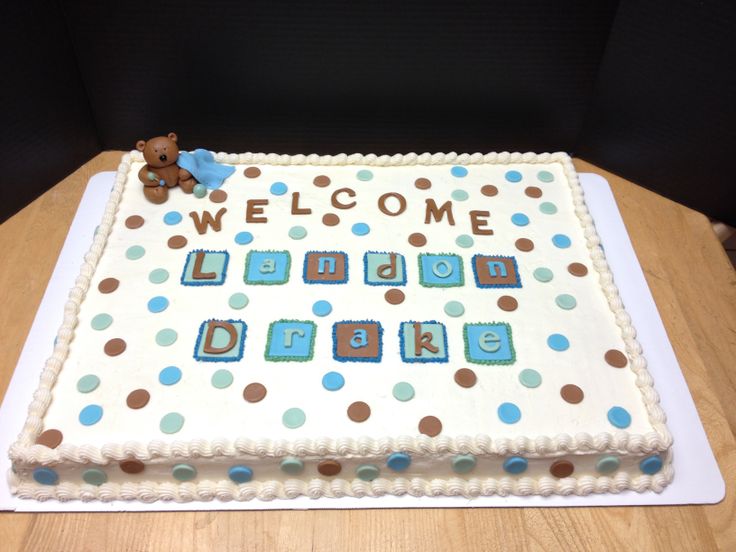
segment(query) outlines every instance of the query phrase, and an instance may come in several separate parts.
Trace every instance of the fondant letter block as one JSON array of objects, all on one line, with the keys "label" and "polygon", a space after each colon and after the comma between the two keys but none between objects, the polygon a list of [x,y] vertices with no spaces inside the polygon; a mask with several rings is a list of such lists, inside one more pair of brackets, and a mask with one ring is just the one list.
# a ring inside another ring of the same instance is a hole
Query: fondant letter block
[{"label": "fondant letter block", "polygon": [[515,351],[513,345],[511,327],[506,323],[492,322],[494,323],[481,323],[465,324],[464,329],[465,355],[468,362],[480,364],[513,364],[515,360]]},{"label": "fondant letter block", "polygon": [[248,284],[263,285],[274,285],[285,284],[289,279],[290,266],[291,262],[290,255],[287,251],[258,251],[252,250],[247,254],[245,267],[244,282]]},{"label": "fondant letter block", "polygon": [[444,325],[435,321],[423,322],[410,321],[401,323],[399,334],[402,360],[409,363],[448,362],[447,340],[446,331]]},{"label": "fondant letter block", "polygon": [[382,327],[378,322],[362,320],[360,321],[343,321],[335,323],[333,327],[333,359],[343,362],[380,362],[382,355]]},{"label": "fondant letter block", "polygon": [[522,287],[521,279],[518,271],[518,267],[514,257],[481,255],[479,254],[472,257],[472,264],[476,285],[481,288],[518,288]]},{"label": "fondant letter block", "polygon": [[308,361],[312,359],[316,332],[316,326],[312,321],[280,320],[271,323],[269,329],[265,355],[266,360],[273,361]]},{"label": "fondant letter block", "polygon": [[406,285],[406,280],[405,261],[403,256],[397,253],[389,252],[367,252],[364,256],[364,282],[369,285],[385,285],[389,286]]},{"label": "fondant letter block", "polygon": [[242,359],[247,328],[245,322],[238,320],[213,320],[204,321],[200,326],[194,352],[194,358],[199,361],[208,362],[234,362]]},{"label": "fondant letter block", "polygon": [[346,253],[337,251],[321,252],[310,251],[306,253],[304,262],[303,277],[305,283],[310,284],[342,284],[348,281],[348,259]]},{"label": "fondant letter block", "polygon": [[181,284],[188,286],[221,285],[224,283],[229,259],[229,255],[227,251],[194,250],[189,253],[181,277]]},{"label": "fondant letter block", "polygon": [[425,287],[456,287],[464,285],[464,281],[463,262],[460,256],[452,254],[422,254],[418,256],[419,262],[420,284]]}]

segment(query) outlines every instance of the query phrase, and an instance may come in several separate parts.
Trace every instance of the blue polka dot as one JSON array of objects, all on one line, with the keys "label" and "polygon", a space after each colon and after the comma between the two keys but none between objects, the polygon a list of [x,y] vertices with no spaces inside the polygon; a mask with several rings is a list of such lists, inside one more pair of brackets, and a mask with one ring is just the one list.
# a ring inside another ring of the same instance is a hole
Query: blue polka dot
[{"label": "blue polka dot", "polygon": [[58,475],[53,469],[45,467],[40,467],[33,470],[33,477],[36,482],[43,485],[55,485],[58,481]]},{"label": "blue polka dot", "polygon": [[504,423],[509,424],[513,424],[517,422],[521,419],[521,412],[519,408],[515,404],[506,402],[508,403],[502,403],[498,408],[497,412],[500,420]]},{"label": "blue polka dot", "polygon": [[160,371],[159,376],[159,382],[164,385],[173,385],[179,382],[182,376],[182,372],[178,367],[174,366],[168,366]]},{"label": "blue polka dot", "polygon": [[453,166],[450,170],[451,175],[455,177],[462,178],[468,175],[468,170],[466,167],[462,166]]},{"label": "blue polka dot", "polygon": [[530,223],[528,216],[522,213],[516,213],[512,215],[511,220],[512,223],[517,226],[526,226]]},{"label": "blue polka dot", "polygon": [[103,414],[103,410],[101,406],[92,404],[85,407],[80,411],[79,415],[79,419],[80,423],[86,426],[94,425],[101,420]]},{"label": "blue polka dot", "polygon": [[179,224],[182,220],[182,215],[177,211],[171,211],[164,215],[164,219],[165,224],[170,225],[174,225]]},{"label": "blue polka dot", "polygon": [[503,465],[503,469],[508,473],[516,475],[522,473],[526,471],[528,466],[528,460],[522,457],[515,456],[509,458],[504,461]]},{"label": "blue polka dot", "polygon": [[387,460],[387,466],[392,470],[397,472],[401,472],[407,470],[411,463],[411,457],[405,453],[398,452],[390,455]]},{"label": "blue polka dot", "polygon": [[153,313],[158,313],[164,311],[169,306],[169,302],[167,298],[162,296],[157,296],[150,299],[147,306],[149,311]]},{"label": "blue polka dot", "polygon": [[509,182],[516,183],[521,181],[522,180],[522,176],[520,172],[515,170],[510,170],[505,173],[505,179]]},{"label": "blue polka dot", "polygon": [[568,339],[564,335],[560,334],[552,334],[547,338],[547,343],[550,348],[556,351],[564,351],[568,349],[570,344]]},{"label": "blue polka dot", "polygon": [[231,467],[228,471],[228,477],[233,481],[237,483],[246,483],[252,480],[253,474],[252,469],[244,465],[237,465]]},{"label": "blue polka dot", "polygon": [[317,316],[321,317],[326,316],[332,312],[332,306],[328,301],[324,300],[319,300],[314,303],[312,308],[312,312]]},{"label": "blue polka dot", "polygon": [[234,240],[236,244],[243,245],[247,245],[253,241],[253,235],[249,232],[243,231],[236,234]]},{"label": "blue polka dot", "polygon": [[354,235],[358,236],[362,236],[366,235],[370,232],[370,228],[368,224],[360,222],[353,225],[351,230]]},{"label": "blue polka dot", "polygon": [[561,248],[567,248],[571,246],[571,241],[569,237],[563,234],[557,234],[552,237],[552,242],[556,247]]},{"label": "blue polka dot", "polygon": [[288,190],[288,188],[286,184],[282,182],[276,182],[271,185],[270,190],[271,194],[278,196],[284,195]]},{"label": "blue polka dot", "polygon": [[357,179],[361,181],[369,181],[373,179],[373,175],[372,171],[365,169],[361,170],[359,170],[356,175]]},{"label": "blue polka dot", "polygon": [[630,426],[631,422],[631,416],[626,409],[618,406],[614,406],[608,411],[607,416],[608,420],[613,426],[617,428],[624,429]]},{"label": "blue polka dot", "polygon": [[654,455],[656,456],[650,456],[642,460],[639,465],[640,469],[644,474],[649,475],[653,475],[657,473],[662,469],[663,465],[662,460],[660,456]]},{"label": "blue polka dot", "polygon": [[322,379],[322,384],[325,389],[331,391],[335,391],[340,389],[344,386],[345,382],[344,377],[340,373],[332,371],[325,374]]}]

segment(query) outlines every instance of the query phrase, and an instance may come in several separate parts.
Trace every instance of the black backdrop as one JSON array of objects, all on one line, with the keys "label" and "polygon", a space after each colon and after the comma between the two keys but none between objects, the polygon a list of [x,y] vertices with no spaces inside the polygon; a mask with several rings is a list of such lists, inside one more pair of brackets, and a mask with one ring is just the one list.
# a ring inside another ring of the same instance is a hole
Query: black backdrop
[{"label": "black backdrop", "polygon": [[736,145],[736,87],[733,32],[736,10],[731,2],[601,0],[597,1],[390,1],[356,2],[320,0],[299,3],[249,0],[92,2],[31,0],[7,8],[2,20],[6,77],[0,89],[4,100],[0,147],[4,181],[0,189],[0,217],[6,218],[102,149],[130,149],[137,139],[175,130],[183,147],[231,151],[273,151],[283,153],[395,152],[420,151],[565,150],[722,220],[736,224],[735,173],[727,167]]}]

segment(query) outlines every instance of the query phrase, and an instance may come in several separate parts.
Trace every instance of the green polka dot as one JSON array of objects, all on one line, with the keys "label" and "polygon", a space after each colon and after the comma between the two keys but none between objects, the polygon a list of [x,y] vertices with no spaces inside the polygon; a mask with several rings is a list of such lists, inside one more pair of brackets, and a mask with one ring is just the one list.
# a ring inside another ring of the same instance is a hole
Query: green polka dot
[{"label": "green polka dot", "polygon": [[195,479],[197,475],[197,471],[194,467],[188,464],[176,464],[172,469],[172,476],[177,480],[182,482],[189,481]]},{"label": "green polka dot", "polygon": [[415,395],[415,391],[412,385],[406,382],[400,382],[395,384],[392,391],[394,398],[402,402],[410,401]]},{"label": "green polka dot", "polygon": [[536,370],[530,369],[525,369],[520,372],[519,376],[519,380],[522,385],[529,388],[536,388],[541,384],[542,380],[541,376]]},{"label": "green polka dot", "polygon": [[282,422],[287,428],[294,429],[300,427],[304,424],[306,420],[306,416],[303,410],[299,408],[290,408],[284,412],[282,418]]},{"label": "green polka dot", "polygon": [[161,418],[160,425],[160,429],[163,433],[170,434],[176,433],[182,429],[185,420],[183,416],[176,412],[172,412],[165,415]]},{"label": "green polka dot", "polygon": [[557,213],[557,208],[555,204],[550,202],[544,202],[539,205],[539,209],[541,213],[551,215]]},{"label": "green polka dot", "polygon": [[561,308],[566,310],[570,310],[576,307],[577,303],[575,298],[571,295],[567,294],[561,294],[556,297],[555,301],[557,305]]},{"label": "green polka dot", "polygon": [[112,316],[106,313],[100,313],[93,317],[90,324],[93,330],[103,330],[107,328],[112,324],[113,320]]},{"label": "green polka dot", "polygon": [[553,272],[548,268],[544,267],[540,267],[535,269],[533,273],[534,278],[540,282],[550,282],[553,278]]},{"label": "green polka dot", "polygon": [[95,468],[91,468],[85,470],[82,474],[82,478],[85,483],[97,486],[101,485],[107,482],[108,478],[106,473],[99,469]]},{"label": "green polka dot", "polygon": [[456,317],[462,316],[465,311],[463,304],[457,301],[450,301],[445,304],[444,309],[445,313],[449,316]]},{"label": "green polka dot", "polygon": [[289,237],[295,240],[300,240],[307,236],[307,230],[302,226],[294,226],[289,229],[288,233]]},{"label": "green polka dot", "polygon": [[223,369],[218,370],[212,375],[211,382],[214,387],[219,389],[223,389],[229,387],[233,382],[233,374],[229,370]]},{"label": "green polka dot", "polygon": [[151,271],[149,275],[149,280],[151,283],[158,284],[165,282],[169,277],[169,272],[162,268],[158,268]]},{"label": "green polka dot", "polygon": [[553,181],[554,180],[554,176],[551,172],[544,170],[537,172],[537,178],[542,182],[548,183]]},{"label": "green polka dot", "polygon": [[474,242],[473,238],[468,235],[464,234],[457,237],[455,241],[459,247],[468,248],[473,246]]},{"label": "green polka dot", "polygon": [[161,330],[157,333],[155,338],[156,342],[159,346],[169,346],[176,342],[178,335],[176,331],[170,328],[166,328]]},{"label": "green polka dot", "polygon": [[596,470],[601,474],[606,475],[618,470],[620,465],[620,461],[618,457],[612,456],[603,456],[596,464]]},{"label": "green polka dot", "polygon": [[230,296],[228,303],[230,307],[234,309],[242,309],[248,305],[249,301],[248,297],[243,293],[235,293]]},{"label": "green polka dot", "polygon": [[468,199],[469,195],[467,191],[461,189],[457,189],[453,191],[452,190],[451,196],[453,200],[458,201],[465,201]]},{"label": "green polka dot", "polygon": [[455,473],[462,474],[468,473],[474,469],[476,465],[476,460],[474,456],[470,454],[463,454],[455,456],[452,460],[452,468]]},{"label": "green polka dot", "polygon": [[356,468],[356,473],[357,477],[363,481],[367,482],[372,481],[378,477],[380,473],[379,467],[371,464],[362,464]]},{"label": "green polka dot", "polygon": [[142,258],[145,254],[145,249],[141,246],[135,245],[128,248],[126,252],[126,257],[130,260],[136,260]]},{"label": "green polka dot", "polygon": [[298,475],[302,473],[304,469],[304,465],[303,461],[298,458],[292,457],[286,457],[281,461],[280,465],[280,469],[285,473],[292,475]]},{"label": "green polka dot", "polygon": [[372,171],[365,169],[361,170],[359,170],[356,175],[357,179],[361,181],[369,181],[373,179],[373,175]]},{"label": "green polka dot", "polygon": [[88,374],[80,378],[77,383],[77,390],[82,393],[89,393],[95,390],[100,385],[100,380],[98,376],[92,374]]}]

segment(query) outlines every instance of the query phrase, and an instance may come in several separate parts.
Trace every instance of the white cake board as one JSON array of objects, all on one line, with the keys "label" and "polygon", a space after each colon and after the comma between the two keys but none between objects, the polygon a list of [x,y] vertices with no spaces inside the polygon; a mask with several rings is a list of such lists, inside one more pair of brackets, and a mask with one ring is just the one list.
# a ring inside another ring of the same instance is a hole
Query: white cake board
[{"label": "white cake board", "polygon": [[[0,481],[0,509],[31,512],[68,511],[137,511],[314,509],[456,507],[550,507],[640,505],[705,504],[720,502],[725,495],[725,486],[690,394],[629,238],[607,181],[597,174],[579,174],[586,200],[605,249],[606,255],[627,310],[632,318],[668,419],[668,426],[674,437],[674,461],[675,479],[662,493],[626,491],[617,495],[502,497],[495,496],[470,499],[459,497],[433,497],[327,498],[240,502],[158,503],[150,504],[118,501],[109,503],[72,501],[65,503],[54,501],[41,502],[19,499],[10,495],[7,485]],[[90,179],[32,326],[0,411],[0,473],[5,474],[11,467],[6,451],[20,432],[45,360],[52,354],[54,338],[61,324],[64,304],[78,274],[82,259],[91,243],[95,227],[101,219],[114,179],[115,172],[97,173]]]}]

